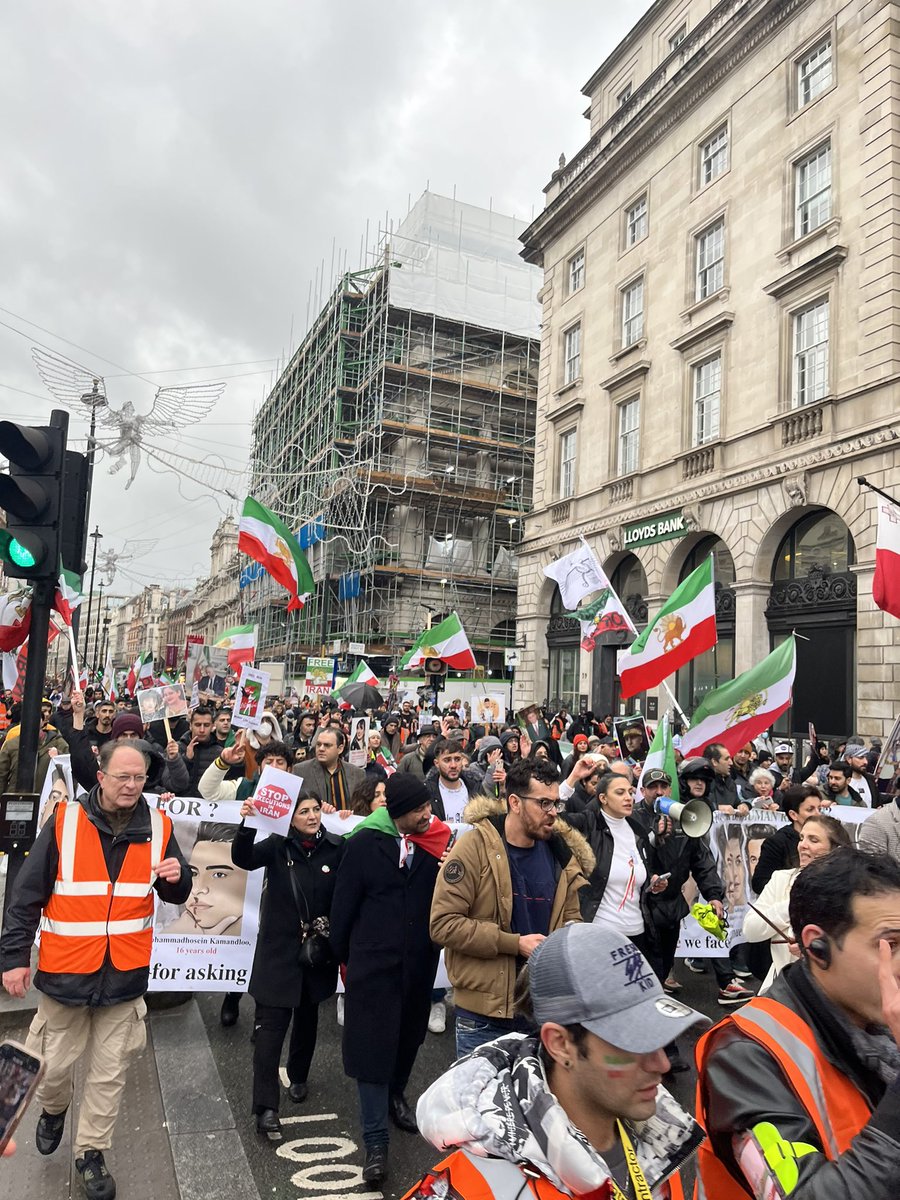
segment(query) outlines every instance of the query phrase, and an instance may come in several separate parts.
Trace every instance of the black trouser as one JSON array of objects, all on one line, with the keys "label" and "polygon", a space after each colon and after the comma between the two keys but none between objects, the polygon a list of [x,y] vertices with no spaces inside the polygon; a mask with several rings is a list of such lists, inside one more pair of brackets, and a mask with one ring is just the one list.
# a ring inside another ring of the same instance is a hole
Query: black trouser
[{"label": "black trouser", "polygon": [[318,1015],[318,1004],[303,1000],[297,1008],[273,1007],[257,1003],[256,1012],[257,1037],[254,1045],[253,1068],[253,1112],[258,1113],[265,1109],[278,1111],[280,1092],[279,1067],[284,1039],[293,1018],[287,1062],[287,1074],[291,1084],[303,1083],[307,1081],[316,1042]]},{"label": "black trouser", "polygon": [[388,1127],[389,1097],[403,1095],[411,1073],[420,1046],[401,1041],[396,1057],[393,1076],[390,1084],[373,1083],[361,1080],[357,1080],[360,1106],[360,1118],[365,1148],[369,1150],[377,1146],[387,1146],[389,1139]]}]

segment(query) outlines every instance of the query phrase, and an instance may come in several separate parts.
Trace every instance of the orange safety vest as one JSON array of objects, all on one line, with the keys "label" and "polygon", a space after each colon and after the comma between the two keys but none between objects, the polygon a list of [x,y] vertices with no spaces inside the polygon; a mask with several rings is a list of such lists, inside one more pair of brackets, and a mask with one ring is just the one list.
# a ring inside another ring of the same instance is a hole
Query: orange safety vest
[{"label": "orange safety vest", "polygon": [[[417,1200],[444,1194],[443,1190],[434,1187],[442,1173],[455,1194],[464,1200],[504,1200],[508,1197],[520,1197],[529,1200],[572,1200],[571,1194],[561,1191],[543,1176],[527,1174],[515,1164],[495,1158],[483,1158],[458,1149],[439,1163],[418,1183],[403,1196],[401,1200]],[[677,1172],[662,1185],[662,1190],[656,1194],[668,1196],[668,1200],[685,1200],[680,1178]],[[610,1193],[609,1184],[604,1184],[592,1193],[579,1194],[578,1200],[608,1200]]]},{"label": "orange safety vest", "polygon": [[[853,1139],[867,1123],[871,1114],[870,1104],[854,1084],[825,1057],[807,1023],[797,1014],[779,1002],[763,997],[754,1000],[726,1019],[767,1050],[778,1065],[816,1129],[819,1141],[828,1160],[834,1160],[848,1150]],[[734,1176],[715,1154],[708,1137],[698,1151],[695,1200],[745,1200],[752,1195],[748,1187]],[[702,1077],[710,1047],[710,1040],[718,1026],[703,1035],[695,1046],[698,1071],[696,1118],[705,1129],[707,1124],[702,1091]]]},{"label": "orange safety vest", "polygon": [[9,729],[11,722],[9,718],[6,705],[0,700],[0,732]]},{"label": "orange safety vest", "polygon": [[149,841],[129,843],[117,880],[111,883],[99,833],[80,803],[62,801],[55,810],[55,830],[59,859],[54,889],[43,911],[40,927],[39,970],[55,974],[89,974],[101,969],[108,950],[113,966],[122,972],[150,966],[154,907],[152,866],[159,863],[172,831],[171,819],[159,810],[150,808],[151,834]]}]

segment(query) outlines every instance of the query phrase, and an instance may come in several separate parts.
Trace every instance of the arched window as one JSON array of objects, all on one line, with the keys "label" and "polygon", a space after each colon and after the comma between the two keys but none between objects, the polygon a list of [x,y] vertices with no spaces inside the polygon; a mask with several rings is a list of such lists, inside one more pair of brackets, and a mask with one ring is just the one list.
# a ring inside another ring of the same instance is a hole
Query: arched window
[{"label": "arched window", "polygon": [[636,626],[641,627],[647,623],[647,609],[646,598],[648,587],[645,572],[638,558],[633,555],[627,555],[616,568],[610,581],[614,590],[621,600]]},{"label": "arched window", "polygon": [[843,737],[852,731],[855,721],[855,659],[857,578],[852,569],[856,551],[848,527],[836,513],[821,509],[802,516],[781,540],[772,565],[772,583],[766,615],[773,646],[797,630],[797,663],[792,706],[776,723],[776,732],[806,736],[810,721],[820,738]]},{"label": "arched window", "polygon": [[708,692],[734,677],[735,602],[732,587],[735,579],[735,569],[731,554],[725,543],[715,535],[707,535],[697,542],[684,561],[679,576],[680,583],[712,554],[716,600],[717,644],[690,662],[676,676],[676,694],[683,709],[690,715],[697,707]]}]

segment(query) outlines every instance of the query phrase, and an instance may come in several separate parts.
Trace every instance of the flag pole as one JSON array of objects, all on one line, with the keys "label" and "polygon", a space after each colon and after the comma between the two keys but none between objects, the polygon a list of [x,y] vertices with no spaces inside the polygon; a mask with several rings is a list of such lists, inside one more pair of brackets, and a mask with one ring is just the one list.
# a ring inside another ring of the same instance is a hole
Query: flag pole
[{"label": "flag pole", "polygon": [[690,723],[684,711],[678,702],[667,681],[663,679],[662,683],[670,699],[672,704],[677,711],[681,718],[685,729],[690,729]]},{"label": "flag pole", "polygon": [[880,495],[893,504],[898,505],[900,502],[880,488],[868,482],[865,476],[857,477],[856,481],[861,487],[865,487]]}]

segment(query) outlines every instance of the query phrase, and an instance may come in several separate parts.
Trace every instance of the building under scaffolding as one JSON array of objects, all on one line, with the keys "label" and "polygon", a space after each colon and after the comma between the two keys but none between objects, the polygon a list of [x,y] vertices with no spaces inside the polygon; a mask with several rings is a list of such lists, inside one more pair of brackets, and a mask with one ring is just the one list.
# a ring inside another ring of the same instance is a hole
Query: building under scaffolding
[{"label": "building under scaffolding", "polygon": [[259,622],[259,657],[286,659],[289,674],[300,674],[303,657],[361,642],[374,669],[385,671],[426,625],[457,609],[481,664],[502,672],[504,648],[515,642],[516,550],[531,501],[539,342],[538,273],[518,258],[520,221],[426,192],[400,226],[382,239],[376,265],[343,275],[253,422],[252,492],[298,531],[318,587],[300,614],[286,615],[284,593],[265,575],[245,586],[245,619]]}]

